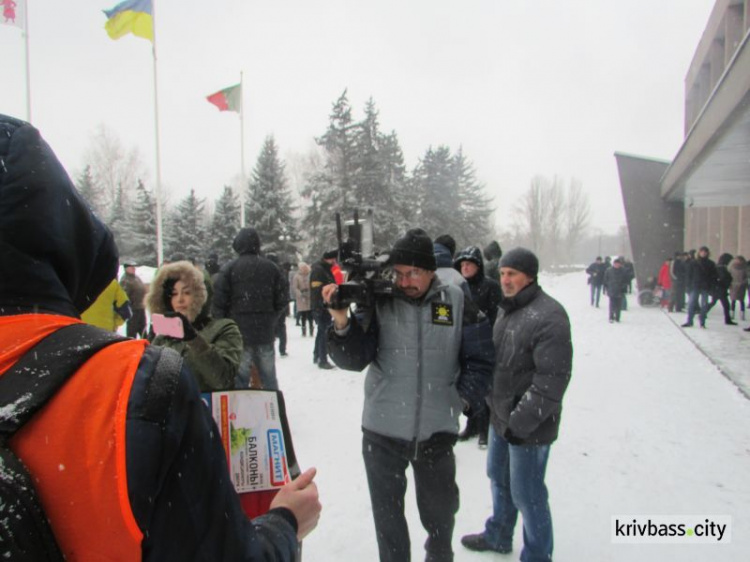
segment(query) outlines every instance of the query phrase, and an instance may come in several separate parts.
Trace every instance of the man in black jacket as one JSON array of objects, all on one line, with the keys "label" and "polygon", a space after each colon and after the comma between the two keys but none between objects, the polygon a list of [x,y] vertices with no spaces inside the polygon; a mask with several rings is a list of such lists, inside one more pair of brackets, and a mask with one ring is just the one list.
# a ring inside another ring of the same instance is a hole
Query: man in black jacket
[{"label": "man in black jacket", "polygon": [[589,275],[588,280],[588,284],[590,285],[591,301],[591,306],[599,307],[604,277],[604,274],[607,268],[604,263],[601,256],[597,256],[594,263],[593,261],[585,271]]},{"label": "man in black jacket", "polygon": [[[470,246],[461,251],[454,260],[453,266],[467,282],[472,300],[483,313],[487,316],[490,326],[494,325],[502,295],[499,283],[485,275],[481,249],[475,246]],[[485,407],[483,410],[475,412],[467,419],[466,427],[458,437],[462,442],[478,434],[478,446],[484,449],[487,445],[489,422],[489,411]]]},{"label": "man in black jacket", "polygon": [[617,257],[614,261],[612,266],[605,271],[603,282],[605,288],[609,299],[609,323],[620,322],[620,319],[628,283],[628,275],[624,267],[622,258]]},{"label": "man in black jacket", "polygon": [[275,368],[275,356],[274,345],[276,322],[287,304],[284,275],[273,262],[259,255],[261,244],[257,231],[252,228],[242,228],[233,241],[233,249],[240,255],[222,267],[216,278],[212,307],[214,318],[232,318],[238,325],[243,338],[243,356],[237,376],[236,387],[240,389],[249,387],[251,365],[256,365],[263,389],[278,390],[278,385]]},{"label": "man in black jacket", "polygon": [[313,359],[320,369],[332,370],[333,366],[328,360],[327,339],[326,333],[331,323],[331,317],[327,310],[321,294],[322,288],[328,284],[335,283],[335,279],[332,269],[338,254],[337,250],[331,250],[326,252],[320,260],[313,264],[310,275],[311,305],[314,320],[317,326],[317,331],[314,348]]},{"label": "man in black jacket", "polygon": [[681,327],[692,327],[694,318],[697,312],[699,315],[700,326],[705,329],[710,296],[718,280],[716,265],[710,258],[710,251],[705,245],[698,250],[697,257],[689,262],[689,273],[688,277],[691,283],[688,307],[688,316],[686,321]]},{"label": "man in black jacket", "polygon": [[[298,541],[316,525],[320,510],[313,468],[280,490],[267,514],[251,521],[243,511],[228,474],[225,452],[217,436],[218,430],[202,400],[192,373],[175,363],[166,368],[174,385],[159,389],[167,407],[158,421],[144,415],[155,394],[148,394],[156,363],[171,353],[141,340],[126,340],[99,352],[66,382],[89,390],[83,394],[59,391],[10,443],[32,475],[43,507],[64,556],[86,560],[121,560],[126,554],[118,545],[133,545],[130,558],[146,561],[225,560],[293,562],[298,549]],[[111,233],[88,208],[49,146],[30,124],[0,114],[0,338],[6,359],[33,346],[38,339],[61,325],[80,324],[79,315],[117,273],[118,252]],[[43,452],[55,438],[70,435],[70,460],[64,467],[55,462],[50,481],[40,476],[51,461]],[[45,415],[61,406],[73,424],[60,426],[59,420]],[[103,449],[112,453],[96,459],[87,457],[87,451]],[[117,404],[117,416],[103,415],[105,404]],[[38,464],[23,452],[43,451]],[[127,385],[118,388],[116,375],[127,374]],[[22,326],[30,326],[33,336],[24,339]],[[92,530],[98,541],[80,539]],[[116,499],[110,505],[106,511],[104,497]],[[81,474],[97,477],[75,479]],[[115,431],[96,431],[105,426]],[[69,524],[84,519],[85,525]]]},{"label": "man in black jacket", "polygon": [[531,562],[552,560],[553,538],[552,523],[544,477],[551,444],[558,436],[562,400],[571,375],[573,353],[569,320],[565,309],[555,300],[546,294],[537,283],[538,261],[534,253],[522,248],[517,248],[505,253],[500,262],[501,287],[503,292],[500,313],[493,329],[496,357],[490,403],[491,415],[487,469],[491,481],[493,514],[487,519],[484,532],[464,536],[461,543],[470,550],[510,553],[518,511],[522,512],[524,545],[520,560]]}]

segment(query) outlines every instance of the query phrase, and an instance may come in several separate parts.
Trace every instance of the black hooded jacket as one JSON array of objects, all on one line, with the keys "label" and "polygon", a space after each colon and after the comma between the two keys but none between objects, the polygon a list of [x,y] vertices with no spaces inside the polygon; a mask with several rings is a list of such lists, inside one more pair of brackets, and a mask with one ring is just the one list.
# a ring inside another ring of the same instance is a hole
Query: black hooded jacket
[{"label": "black hooded jacket", "polygon": [[487,262],[487,276],[499,283],[499,262],[502,255],[502,249],[497,241],[491,241],[484,249],[484,257]]},{"label": "black hooded jacket", "polygon": [[[139,358],[130,351],[122,354],[122,363],[135,370],[127,403],[125,449],[127,496],[136,524],[143,534],[142,560],[262,560],[294,561],[297,545],[292,514],[286,510],[274,510],[252,521],[245,516],[228,475],[224,450],[217,436],[218,430],[202,400],[192,374],[185,368],[173,372],[176,386],[164,391],[168,406],[160,423],[146,417],[149,382],[160,355],[169,351],[148,345]],[[46,318],[77,317],[117,275],[117,251],[112,235],[88,208],[49,146],[32,125],[0,114],[0,321],[12,315],[14,321],[44,324]],[[92,396],[111,382],[106,371],[90,382]],[[81,560],[91,558],[90,544],[73,545]],[[80,403],[70,403],[71,409],[91,411],[90,397],[82,396]],[[106,559],[117,559],[121,552],[96,553]],[[88,439],[114,440],[112,435],[88,435]],[[135,342],[125,341],[111,347],[123,345],[132,350]],[[87,461],[82,442],[81,463]],[[64,505],[74,513],[80,507]],[[49,404],[65,397],[55,395]],[[83,414],[79,419],[82,426],[87,423]],[[72,377],[89,375],[81,371]],[[112,364],[112,370],[125,367]]]},{"label": "black hooded jacket", "polygon": [[240,255],[222,267],[215,280],[211,314],[216,318],[231,318],[238,324],[245,346],[267,344],[272,344],[274,340],[274,330],[279,313],[287,304],[284,275],[273,262],[259,255],[261,245],[259,235],[254,228],[242,228],[234,239],[233,248]]},{"label": "black hooded jacket", "polygon": [[453,263],[453,267],[460,273],[461,269],[461,263],[464,261],[470,261],[476,264],[479,268],[477,272],[473,277],[466,279],[471,293],[472,300],[477,306],[488,318],[491,327],[493,326],[498,312],[498,307],[502,297],[502,292],[499,283],[485,275],[481,249],[475,246],[471,246],[461,251],[456,257]]}]

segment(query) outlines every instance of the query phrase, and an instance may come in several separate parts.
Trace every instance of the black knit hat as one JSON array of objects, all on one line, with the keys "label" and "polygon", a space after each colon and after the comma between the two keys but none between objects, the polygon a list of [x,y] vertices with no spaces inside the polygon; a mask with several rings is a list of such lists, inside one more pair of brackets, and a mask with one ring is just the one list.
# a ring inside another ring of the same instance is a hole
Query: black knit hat
[{"label": "black knit hat", "polygon": [[499,267],[505,267],[514,269],[523,273],[534,279],[538,276],[539,264],[538,259],[534,253],[527,249],[519,247],[511,250],[504,254],[500,260]]},{"label": "black knit hat", "polygon": [[407,265],[433,271],[437,268],[432,241],[423,229],[419,228],[415,228],[410,230],[401,238],[395,242],[390,252],[389,262],[394,265]]},{"label": "black knit hat", "polygon": [[452,236],[448,234],[438,236],[434,241],[434,244],[439,244],[445,247],[450,253],[451,257],[455,256],[456,248],[456,244],[455,240]]}]

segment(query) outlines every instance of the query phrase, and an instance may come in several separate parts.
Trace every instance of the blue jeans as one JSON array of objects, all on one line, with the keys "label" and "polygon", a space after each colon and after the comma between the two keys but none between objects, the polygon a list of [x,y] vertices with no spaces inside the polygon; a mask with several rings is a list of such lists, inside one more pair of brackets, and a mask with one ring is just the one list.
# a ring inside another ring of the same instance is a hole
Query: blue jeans
[{"label": "blue jeans", "polygon": [[251,364],[256,365],[262,383],[263,389],[272,390],[278,390],[278,385],[275,368],[275,360],[274,343],[244,347],[238,372],[235,381],[235,389],[245,389],[249,387],[250,381],[250,372]]},{"label": "blue jeans", "polygon": [[592,283],[590,287],[591,295],[591,305],[594,306],[599,307],[602,290],[602,285],[597,283]]},{"label": "blue jeans", "polygon": [[688,314],[687,323],[692,324],[695,315],[699,308],[699,319],[701,325],[705,325],[709,303],[709,292],[706,290],[695,290],[695,289],[690,292],[688,306]]},{"label": "blue jeans", "polygon": [[514,530],[519,510],[522,514],[524,544],[520,559],[523,562],[551,561],[553,548],[553,530],[547,490],[544,480],[550,445],[511,445],[490,426],[487,462],[487,474],[490,479],[493,502],[493,515],[486,521],[484,534],[488,543],[496,548],[511,548]]},{"label": "blue jeans", "polygon": [[324,363],[328,363],[328,350],[327,345],[328,329],[332,324],[332,318],[326,308],[313,310],[313,317],[317,326],[317,333],[315,337],[314,354],[313,359],[316,364]]}]

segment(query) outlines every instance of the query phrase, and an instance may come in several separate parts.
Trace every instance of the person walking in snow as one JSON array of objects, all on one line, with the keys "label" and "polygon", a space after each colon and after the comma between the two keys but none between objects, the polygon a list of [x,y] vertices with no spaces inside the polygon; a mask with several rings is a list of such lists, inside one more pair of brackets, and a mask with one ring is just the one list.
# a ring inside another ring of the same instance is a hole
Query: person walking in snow
[{"label": "person walking in snow", "polygon": [[[486,395],[494,360],[489,323],[473,302],[455,285],[441,283],[435,275],[436,263],[431,240],[422,229],[412,229],[394,243],[389,257],[396,289],[393,295],[378,295],[374,307],[351,315],[348,310],[329,309],[334,323],[327,336],[332,359],[341,368],[358,371],[368,367],[365,385],[362,452],[367,476],[381,562],[402,562],[410,559],[410,538],[404,511],[407,467],[412,466],[420,519],[428,535],[425,545],[427,561],[448,562],[453,560],[452,535],[459,502],[454,451],[461,411],[479,411]],[[323,301],[331,303],[337,288],[334,283],[322,288]]]},{"label": "person walking in snow", "polygon": [[731,286],[732,280],[728,267],[734,257],[730,254],[724,253],[719,256],[716,266],[716,277],[714,285],[711,291],[712,300],[708,306],[709,312],[717,302],[721,303],[723,310],[725,325],[737,325],[732,319],[729,301],[729,290]]},{"label": "person walking in snow", "polygon": [[601,256],[597,256],[594,262],[590,264],[586,270],[588,277],[588,283],[590,287],[591,301],[591,306],[599,307],[604,275],[606,268]]},{"label": "person walking in snow", "polygon": [[621,312],[623,309],[623,303],[628,282],[628,275],[623,266],[623,262],[622,258],[618,257],[613,261],[612,267],[608,268],[604,275],[604,285],[609,301],[609,323],[620,322]]},{"label": "person walking in snow", "polygon": [[482,532],[463,536],[461,542],[468,550],[510,553],[518,511],[522,514],[524,544],[520,557],[521,561],[536,562],[552,560],[553,532],[545,474],[551,446],[558,436],[563,398],[571,376],[573,351],[569,318],[563,306],[543,291],[537,280],[539,265],[536,255],[523,248],[515,248],[504,255],[499,263],[503,297],[492,335],[497,355],[490,398],[491,421],[487,459],[487,471],[491,484],[493,510]]},{"label": "person walking in snow", "polygon": [[[312,468],[278,491],[267,514],[253,519],[247,517],[229,477],[225,454],[217,427],[201,399],[196,381],[174,352],[133,339],[116,342],[93,355],[7,444],[26,466],[61,553],[60,560],[141,560],[145,561],[224,560],[293,562],[296,558],[300,540],[316,527],[321,508]],[[0,198],[4,211],[0,219],[0,271],[13,271],[14,275],[0,275],[0,347],[4,352],[4,372],[49,335],[80,326],[79,313],[104,290],[118,272],[118,254],[112,233],[87,206],[50,147],[30,124],[0,114]]]},{"label": "person walking in snow", "polygon": [[278,390],[278,384],[276,375],[274,346],[276,321],[287,303],[283,274],[273,262],[259,255],[261,246],[260,238],[255,228],[242,228],[233,241],[233,247],[239,256],[225,264],[217,274],[212,305],[212,316],[217,319],[230,318],[238,324],[243,340],[243,354],[236,380],[237,389],[248,388],[251,378],[251,365],[256,366],[263,389]]},{"label": "person walking in snow", "polygon": [[718,276],[715,263],[710,258],[710,252],[707,246],[702,246],[698,251],[697,256],[688,262],[690,264],[688,277],[690,286],[690,293],[688,305],[688,316],[686,322],[680,327],[692,327],[695,315],[698,314],[701,328],[705,328],[709,304],[709,298],[711,293],[718,281]]},{"label": "person walking in snow", "polygon": [[748,287],[748,266],[747,262],[743,256],[739,255],[732,260],[729,266],[728,270],[732,279],[730,287],[731,314],[733,319],[735,319],[736,304],[739,302],[740,306],[740,317],[742,321],[746,321],[745,306],[745,299]]}]

